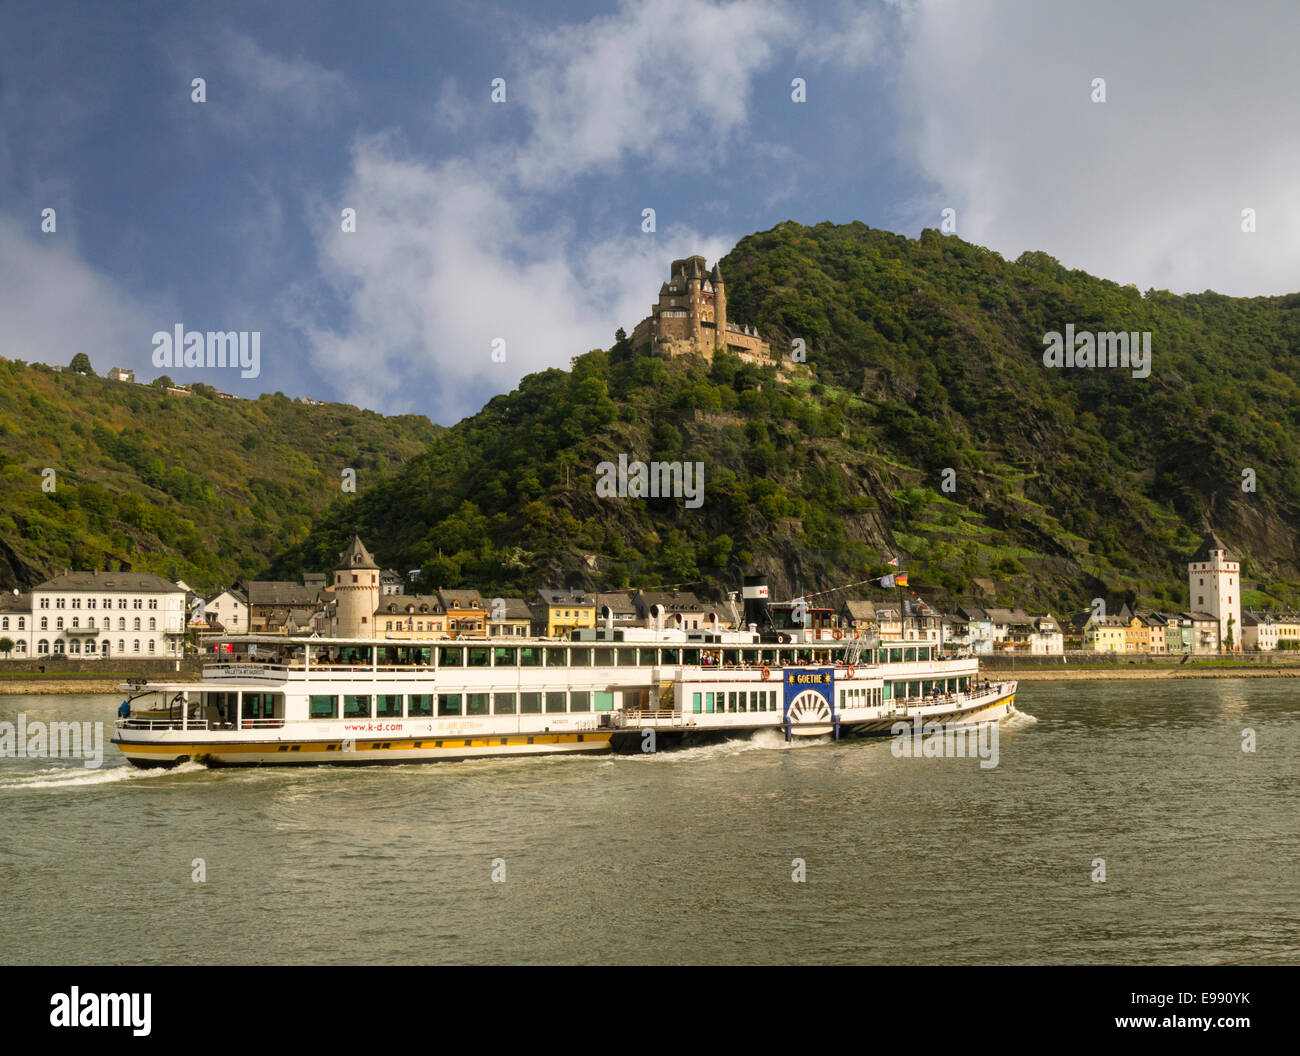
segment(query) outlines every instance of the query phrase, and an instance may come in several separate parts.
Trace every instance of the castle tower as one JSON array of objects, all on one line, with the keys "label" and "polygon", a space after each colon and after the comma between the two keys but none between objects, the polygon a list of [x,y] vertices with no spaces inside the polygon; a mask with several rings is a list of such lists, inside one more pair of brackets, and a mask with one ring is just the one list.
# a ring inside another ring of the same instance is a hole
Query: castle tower
[{"label": "castle tower", "polygon": [[336,608],[331,630],[331,636],[345,638],[372,637],[374,633],[373,615],[378,607],[380,594],[379,567],[358,537],[354,536],[352,543],[341,553],[339,562],[334,571],[334,590]]},{"label": "castle tower", "polygon": [[715,349],[726,349],[726,330],[727,320],[725,291],[719,264],[715,263],[711,277],[714,296],[714,345]]},{"label": "castle tower", "polygon": [[1188,567],[1190,605],[1193,611],[1205,612],[1217,618],[1219,625],[1219,645],[1221,650],[1241,651],[1240,561],[1215,533],[1210,530],[1190,561]]}]

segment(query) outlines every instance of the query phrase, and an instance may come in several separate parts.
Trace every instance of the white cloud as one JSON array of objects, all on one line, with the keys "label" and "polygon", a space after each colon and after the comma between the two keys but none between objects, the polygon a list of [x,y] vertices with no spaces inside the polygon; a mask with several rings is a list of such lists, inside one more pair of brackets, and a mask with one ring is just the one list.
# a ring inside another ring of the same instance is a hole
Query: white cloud
[{"label": "white cloud", "polygon": [[[388,410],[418,410],[449,422],[477,409],[487,394],[513,389],[524,374],[567,363],[571,357],[594,347],[609,347],[616,325],[630,327],[646,314],[672,257],[698,251],[720,256],[730,243],[677,228],[654,235],[614,235],[574,254],[571,236],[561,220],[541,229],[523,201],[504,193],[482,165],[460,159],[433,167],[397,158],[382,141],[368,141],[359,146],[347,200],[358,204],[357,232],[333,234],[320,245],[322,272],[345,299],[350,313],[343,328],[326,328],[303,318],[322,375],[336,379],[337,392],[355,402]],[[505,363],[492,360],[492,341],[505,340]],[[434,404],[412,400],[432,390]]]},{"label": "white cloud", "polygon": [[[1068,265],[1139,287],[1254,295],[1295,290],[1300,264],[1300,139],[1287,133],[1300,106],[1300,84],[1294,76],[1294,55],[1300,48],[1300,20],[1284,9],[1225,8],[1209,2],[1133,5],[1107,0],[1085,5],[1009,5],[921,1],[906,11],[897,90],[904,123],[903,152],[935,188],[902,216],[909,227],[938,227],[941,208],[958,210],[958,234],[1013,258],[1026,249],[1044,250]],[[1241,209],[1258,211],[1258,233],[1241,232]],[[1091,82],[1105,77],[1107,102],[1091,102]]]},{"label": "white cloud", "polygon": [[579,172],[636,158],[649,158],[660,164],[705,168],[724,160],[729,140],[747,122],[752,79],[772,58],[774,47],[797,28],[784,6],[771,0],[736,0],[720,5],[694,0],[651,0],[624,8],[617,14],[548,32],[530,43],[529,58],[518,79],[514,97],[531,115],[532,133],[515,160],[516,175],[526,187],[543,188]]},{"label": "white cloud", "polygon": [[206,106],[221,127],[235,132],[274,124],[279,130],[298,122],[313,124],[329,120],[337,109],[350,103],[353,95],[342,75],[306,59],[282,56],[268,50],[248,35],[228,29],[216,34],[212,48],[197,53],[186,47],[174,63],[187,85],[196,77],[204,78],[206,85]]},{"label": "white cloud", "polygon": [[80,260],[67,236],[22,227],[11,218],[0,216],[0,320],[0,354],[7,358],[66,365],[77,352],[87,352],[99,374],[116,365],[149,372],[152,334],[175,314],[152,311],[129,296],[113,281]]},{"label": "white cloud", "polygon": [[[560,365],[593,347],[608,347],[618,325],[629,330],[647,314],[672,258],[700,252],[716,260],[735,240],[717,230],[707,236],[680,224],[642,235],[633,220],[620,232],[576,246],[564,204],[576,178],[638,160],[662,166],[716,167],[747,122],[752,81],[794,22],[776,2],[740,0],[721,5],[691,0],[655,0],[530,40],[517,77],[508,78],[508,98],[528,113],[531,131],[520,147],[484,146],[472,156],[428,164],[402,158],[386,138],[359,141],[343,199],[358,210],[357,233],[345,235],[334,222],[318,245],[322,273],[348,306],[347,318],[337,327],[319,323],[320,311],[299,316],[323,375],[340,379],[339,390],[348,399],[388,410],[418,409],[446,422],[476,410],[486,394],[510,390],[524,374]],[[490,359],[495,337],[506,341],[506,363]],[[433,390],[437,404],[412,406],[412,396]],[[442,99],[454,106],[457,88],[444,85]]]}]

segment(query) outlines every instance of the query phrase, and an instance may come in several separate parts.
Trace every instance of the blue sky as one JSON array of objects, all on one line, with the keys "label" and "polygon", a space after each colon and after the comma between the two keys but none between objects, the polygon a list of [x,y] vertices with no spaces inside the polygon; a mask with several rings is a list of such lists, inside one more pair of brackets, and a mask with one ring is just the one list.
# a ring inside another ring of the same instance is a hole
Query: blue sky
[{"label": "blue sky", "polygon": [[[640,3],[457,4],[43,3],[0,7],[0,356],[60,363],[85,350],[100,371],[119,364],[152,378],[152,334],[173,329],[261,331],[261,376],[242,381],[234,371],[167,370],[177,381],[207,381],[241,396],[276,390],[453,422],[523,376],[610,341],[645,315],[674,255],[722,255],[743,235],[784,221],[861,221],[913,236],[955,208],[959,235],[1014,257],[1027,248],[1138,287],[1264,295],[1300,289],[1300,138],[1290,134],[1300,97],[1294,72],[1300,17],[1293,5],[952,3],[918,2],[793,4],[774,0],[646,0]],[[807,103],[791,100],[793,77],[806,80]],[[341,231],[342,209],[356,209],[356,232]],[[656,232],[641,231],[642,209],[656,209]],[[506,102],[489,99],[495,77],[506,79]],[[1256,231],[1241,231],[1241,209],[1256,210]],[[193,78],[205,78],[206,102],[191,101]],[[1106,102],[1093,102],[1093,78],[1106,78]],[[55,209],[56,231],[41,231],[42,209]],[[495,338],[506,340],[505,363],[490,358]]]}]

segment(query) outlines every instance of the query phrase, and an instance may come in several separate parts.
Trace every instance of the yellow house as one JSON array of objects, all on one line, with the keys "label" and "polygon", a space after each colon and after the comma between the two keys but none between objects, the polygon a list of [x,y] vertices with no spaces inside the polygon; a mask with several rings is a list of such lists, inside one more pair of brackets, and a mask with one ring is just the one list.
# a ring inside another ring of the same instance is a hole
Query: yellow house
[{"label": "yellow house", "polygon": [[1277,647],[1283,649],[1300,649],[1300,613],[1290,612],[1281,614],[1276,617],[1275,625],[1277,629]]},{"label": "yellow house", "polygon": [[1124,632],[1124,652],[1133,653],[1147,653],[1151,651],[1151,645],[1150,628],[1143,618],[1135,614],[1129,614],[1127,618],[1123,620]]},{"label": "yellow house", "polygon": [[595,596],[585,591],[542,589],[537,592],[537,599],[534,609],[534,624],[547,637],[556,638],[567,637],[571,630],[596,627],[596,605]]},{"label": "yellow house", "polygon": [[1126,624],[1117,617],[1109,616],[1102,620],[1090,618],[1083,631],[1082,644],[1085,650],[1103,653],[1126,653]]}]

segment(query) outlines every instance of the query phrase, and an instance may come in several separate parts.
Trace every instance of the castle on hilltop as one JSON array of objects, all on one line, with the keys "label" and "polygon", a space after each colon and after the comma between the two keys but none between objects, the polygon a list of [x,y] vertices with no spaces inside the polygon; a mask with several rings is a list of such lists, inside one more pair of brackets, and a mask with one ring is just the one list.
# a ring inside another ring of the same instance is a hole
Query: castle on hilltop
[{"label": "castle on hilltop", "polygon": [[649,345],[652,352],[669,357],[687,354],[697,354],[711,359],[715,351],[724,349],[750,362],[772,363],[771,349],[753,326],[728,322],[724,282],[717,264],[709,272],[705,257],[697,255],[672,261],[670,279],[661,286],[658,303],[652,306],[650,315],[637,325],[630,337],[634,346]]}]

